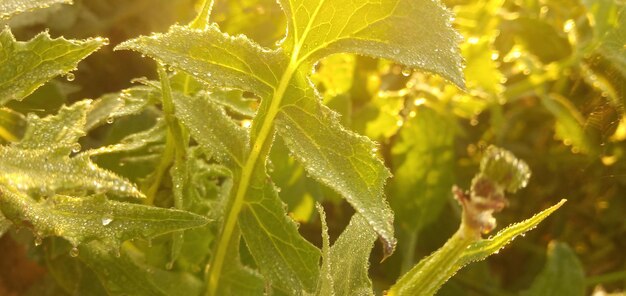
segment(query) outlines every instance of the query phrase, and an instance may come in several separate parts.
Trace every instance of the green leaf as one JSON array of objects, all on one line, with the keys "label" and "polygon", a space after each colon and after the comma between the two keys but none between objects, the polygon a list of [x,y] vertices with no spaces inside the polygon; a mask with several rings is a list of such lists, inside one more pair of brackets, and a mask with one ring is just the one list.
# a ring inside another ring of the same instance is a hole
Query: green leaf
[{"label": "green leaf", "polygon": [[372,283],[368,275],[370,253],[373,247],[377,237],[376,233],[369,227],[369,222],[356,212],[351,219],[349,224],[330,249],[333,284],[335,295],[374,295],[372,288]]},{"label": "green leaf", "polygon": [[459,86],[463,85],[463,75],[461,69],[461,59],[458,49],[459,36],[450,26],[451,14],[438,1],[424,0],[400,0],[378,1],[371,0],[356,2],[348,0],[328,1],[294,0],[279,0],[287,15],[288,27],[284,48],[300,61],[314,62],[325,56],[335,53],[348,52],[389,59],[410,67],[419,68],[442,75]]},{"label": "green leaf", "polygon": [[[267,180],[267,174],[257,171],[250,184],[246,198],[239,215],[239,224],[246,243],[261,271],[273,283],[275,289],[279,289],[289,295],[299,294],[303,291],[314,292],[319,272],[318,268],[320,253],[318,249],[298,234],[297,224],[286,214],[284,203],[280,200],[275,186]],[[262,166],[258,169],[264,173],[266,167]]]},{"label": "green leaf", "polygon": [[247,152],[247,134],[243,127],[234,124],[232,120],[226,113],[222,107],[212,102],[205,94],[201,94],[194,97],[186,97],[179,94],[175,93],[173,97],[177,117],[189,128],[191,134],[202,146],[211,151],[216,159],[230,168],[241,168],[245,160],[245,156]]},{"label": "green leaf", "polygon": [[85,151],[80,155],[86,155],[91,156],[114,153],[127,152],[139,150],[154,144],[165,142],[166,126],[164,120],[158,120],[156,124],[151,128],[142,132],[134,133],[122,139],[119,143]]},{"label": "green leaf", "polygon": [[242,35],[234,37],[220,32],[215,23],[203,30],[198,30],[176,25],[171,27],[166,34],[155,34],[149,37],[144,36],[124,42],[117,46],[116,50],[127,49],[136,50],[174,67],[179,68],[198,79],[208,83],[212,86],[224,86],[249,91],[265,97],[271,95],[278,82],[277,74],[286,63],[286,58],[282,52],[263,48]]},{"label": "green leaf", "polygon": [[480,261],[497,252],[519,236],[535,228],[542,221],[562,206],[567,201],[563,198],[560,202],[536,214],[532,217],[521,222],[510,225],[504,229],[499,231],[496,235],[487,239],[483,239],[470,245],[463,253],[463,257],[459,258],[458,263],[461,267],[471,262]]},{"label": "green leaf", "polygon": [[[291,294],[314,290],[319,256],[319,251],[298,234],[296,225],[286,214],[283,205],[278,196],[273,184],[267,181],[264,165],[257,168],[250,183],[249,193],[242,202],[242,207],[238,220],[244,239],[263,274],[271,280],[275,287]],[[191,134],[203,147],[211,152],[216,158],[230,167],[236,172],[242,169],[247,140],[246,130],[234,123],[226,114],[223,109],[201,94],[192,98],[176,95],[173,97],[176,108],[176,114],[183,124],[188,127]]]},{"label": "green leaf", "polygon": [[49,7],[49,6],[60,3],[71,4],[73,0],[3,0],[0,4],[0,19],[6,18],[19,13],[41,8]]},{"label": "green leaf", "polygon": [[163,295],[178,295],[182,296],[195,295],[199,295],[202,287],[202,283],[190,274],[166,271],[143,263],[142,256],[138,251],[129,245],[125,245],[119,255],[113,254],[107,246],[97,241],[94,241],[79,248],[79,258],[94,271],[107,291],[109,295],[136,295],[140,296]]},{"label": "green leaf", "polygon": [[294,79],[300,81],[302,88],[297,86],[292,82],[285,93],[284,104],[276,117],[277,131],[283,138],[285,143],[296,159],[300,161],[311,176],[340,193],[358,212],[369,220],[371,225],[384,239],[385,255],[391,254],[395,246],[395,239],[393,233],[393,214],[383,196],[383,187],[390,173],[376,155],[377,145],[367,138],[347,130],[339,123],[338,114],[326,107],[316,97],[311,87],[304,87],[309,83],[303,72],[295,75]]},{"label": "green leaf", "polygon": [[556,119],[556,136],[563,141],[564,145],[569,145],[583,153],[595,153],[595,149],[596,145],[593,145],[591,139],[586,133],[584,126],[584,118],[573,104],[561,96],[556,94],[553,94],[549,96],[541,96],[541,102],[543,105]]},{"label": "green leaf", "polygon": [[0,142],[4,141],[9,142],[13,142],[17,141],[20,136],[23,132],[24,127],[26,122],[25,118],[22,114],[11,109],[2,107],[0,110]]},{"label": "green leaf", "polygon": [[5,216],[16,224],[32,225],[34,231],[38,237],[53,236],[59,236],[65,238],[74,246],[94,240],[98,240],[116,245],[126,240],[134,238],[143,238],[150,239],[156,236],[177,230],[181,230],[205,225],[208,221],[206,218],[189,212],[107,200],[104,196],[96,196],[79,198],[57,195],[44,200],[37,201],[11,187],[0,186],[0,191],[3,197],[0,201],[0,207]]},{"label": "green leaf", "polygon": [[10,30],[6,27],[0,34],[0,106],[11,100],[21,100],[45,83],[56,76],[65,74],[75,69],[78,62],[107,43],[107,39],[99,38],[93,38],[82,40],[67,40],[63,38],[51,39],[47,32],[40,33],[28,42],[20,42],[16,41]]},{"label": "green leaf", "polygon": [[328,228],[326,220],[326,215],[323,208],[321,204],[316,203],[316,207],[320,216],[320,219],[322,227],[322,265],[320,269],[320,274],[316,290],[316,295],[334,295],[334,287],[331,263],[330,240],[328,232]]},{"label": "green leaf", "polygon": [[10,146],[0,146],[0,183],[16,188],[21,191],[31,193],[49,195],[53,193],[72,193],[84,191],[95,192],[106,192],[122,196],[140,197],[145,197],[134,185],[127,180],[97,166],[85,155],[81,156],[68,157],[70,148],[54,148],[31,149],[25,150]]},{"label": "green leaf", "polygon": [[460,269],[472,262],[483,260],[492,254],[496,253],[515,238],[533,229],[542,221],[564,204],[566,200],[561,200],[559,203],[539,213],[528,219],[510,226],[500,231],[492,238],[476,240],[474,232],[463,226],[447,241],[445,245],[421,261],[404,275],[392,286],[387,295],[434,295],[441,286]]},{"label": "green leaf", "polygon": [[93,102],[92,108],[88,114],[86,120],[85,128],[89,130],[106,123],[108,123],[117,118],[132,115],[138,114],[155,101],[160,100],[160,91],[150,86],[141,85],[132,87],[121,91],[117,93],[106,94]]},{"label": "green leaf", "polygon": [[543,270],[535,279],[531,287],[522,293],[523,296],[540,295],[550,296],[565,295],[580,296],[585,295],[586,289],[584,271],[582,265],[573,250],[567,244],[554,241],[548,246],[548,258]]},{"label": "green leaf", "polygon": [[85,126],[87,114],[92,107],[92,100],[84,100],[76,103],[69,107],[63,106],[57,115],[51,115],[44,118],[39,118],[36,114],[30,113],[27,118],[27,127],[24,135],[20,142],[13,146],[23,149],[41,149],[51,147],[67,147],[77,144],[79,138],[85,135]]},{"label": "green leaf", "polygon": [[455,128],[450,118],[440,114],[436,111],[426,107],[419,107],[416,112],[416,116],[409,119],[405,122],[399,134],[397,142],[392,149],[392,164],[396,169],[390,186],[393,198],[391,202],[400,224],[410,231],[415,231],[435,221],[451,194],[450,190],[454,183],[454,144]]},{"label": "green leaf", "polygon": [[253,296],[265,294],[266,289],[264,280],[260,274],[254,270],[242,264],[240,260],[240,246],[239,242],[242,237],[238,231],[232,236],[231,246],[233,248],[229,250],[225,260],[225,265],[223,270],[220,284],[217,291],[217,295],[248,295]]},{"label": "green leaf", "polygon": [[[442,75],[459,86],[463,85],[461,62],[456,43],[460,38],[449,25],[450,15],[439,2],[430,0],[399,0],[394,1],[368,1],[358,4],[347,1],[295,1],[281,3],[287,15],[289,26],[285,39],[278,49],[265,49],[243,36],[230,36],[219,31],[215,24],[207,26],[203,31],[173,25],[167,33],[134,39],[123,43],[115,49],[136,50],[208,83],[212,86],[232,88],[250,91],[261,97],[261,104],[253,121],[248,143],[238,143],[239,147],[249,147],[241,162],[235,161],[236,157],[222,155],[226,161],[239,163],[241,174],[235,173],[236,184],[230,207],[227,211],[221,240],[216,251],[210,274],[209,294],[214,294],[225,253],[237,220],[251,222],[250,226],[290,222],[274,212],[282,213],[280,202],[263,169],[277,129],[297,159],[301,161],[309,173],[344,196],[383,239],[386,256],[396,247],[393,232],[393,215],[385,201],[382,188],[389,173],[373,151],[375,147],[374,142],[346,130],[341,126],[336,114],[322,104],[308,76],[314,62],[330,54],[342,52],[351,52],[395,60],[408,66],[425,69]],[[311,277],[307,277],[301,272],[288,276],[289,271],[299,271],[292,265],[284,269],[275,268],[273,261],[259,264],[262,271],[269,272],[273,282],[290,294],[303,287],[311,293]],[[218,139],[221,147],[214,147],[218,153],[237,151],[224,146],[230,139]],[[283,244],[301,240],[296,231],[291,230]],[[262,249],[281,251],[276,245],[258,246]],[[250,198],[265,204],[265,208],[255,208],[256,202],[248,202]],[[199,143],[207,136],[191,132]],[[243,234],[250,245],[248,229],[242,225]],[[294,275],[305,280],[304,285],[293,280]],[[257,261],[266,261],[266,258],[253,254]],[[272,241],[255,239],[255,243],[267,243]],[[259,231],[266,233],[274,231],[275,227]],[[404,34],[395,34],[394,30],[401,30]],[[316,252],[304,251],[314,257]],[[313,259],[301,257],[306,263]],[[309,267],[302,268],[314,275]],[[219,143],[211,140],[213,146]]]}]

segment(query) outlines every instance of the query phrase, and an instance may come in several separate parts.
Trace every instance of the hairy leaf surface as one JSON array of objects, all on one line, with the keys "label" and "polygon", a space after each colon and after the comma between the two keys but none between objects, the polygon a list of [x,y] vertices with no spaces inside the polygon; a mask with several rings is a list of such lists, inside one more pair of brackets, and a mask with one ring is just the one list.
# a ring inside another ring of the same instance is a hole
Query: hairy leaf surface
[{"label": "hairy leaf surface", "polygon": [[43,84],[56,76],[65,74],[75,69],[78,62],[108,42],[105,38],[93,38],[82,40],[69,40],[62,38],[52,39],[47,32],[40,33],[28,42],[17,42],[9,29],[5,28],[0,34],[0,106],[11,100],[20,100],[26,97]]},{"label": "hairy leaf surface", "polygon": [[470,263],[482,260],[497,252],[517,237],[535,228],[538,224],[563,205],[566,200],[562,201],[524,221],[511,225],[500,231],[493,237],[472,242],[472,238],[467,236],[462,227],[445,245],[421,261],[399,279],[390,289],[388,295],[433,295],[451,277],[459,270]]},{"label": "hairy leaf surface", "polygon": [[111,172],[98,167],[85,155],[72,157],[68,156],[70,148],[49,149],[31,149],[25,150],[7,146],[0,146],[0,183],[16,188],[22,191],[43,194],[48,194],[58,192],[86,191],[93,192],[107,192],[121,196],[144,197],[142,193],[129,181]]},{"label": "hairy leaf surface", "polygon": [[133,238],[145,238],[149,239],[162,234],[203,225],[209,222],[206,218],[184,211],[133,204],[107,200],[104,196],[95,196],[78,198],[58,195],[50,198],[37,201],[11,187],[0,186],[0,191],[2,195],[0,202],[1,209],[8,219],[18,224],[25,223],[31,224],[37,236],[60,236],[66,239],[75,246],[93,240],[97,240],[118,245],[125,240]]},{"label": "hairy leaf surface", "polygon": [[16,14],[23,12],[29,11],[35,9],[48,7],[52,5],[60,3],[71,4],[73,0],[3,0],[0,3],[0,19],[9,17]]},{"label": "hairy leaf surface", "polygon": [[199,294],[203,284],[190,274],[184,273],[167,271],[150,266],[142,262],[142,256],[137,251],[130,247],[123,247],[119,257],[111,252],[109,247],[97,241],[95,241],[80,247],[79,258],[94,271],[107,291],[108,295],[137,295],[142,296],[161,295],[165,296],[172,295],[186,296]]},{"label": "hairy leaf surface", "polygon": [[[249,193],[243,202],[241,212],[238,219],[243,236],[253,256],[258,263],[262,273],[269,277],[277,288],[289,293],[299,293],[304,290],[313,291],[317,274],[317,267],[319,256],[318,250],[299,235],[295,224],[286,214],[283,206],[272,183],[268,181],[264,164],[258,168],[251,182]],[[226,114],[223,109],[202,95],[190,98],[175,95],[174,99],[177,115],[183,124],[189,127],[191,135],[198,140],[201,145],[210,151],[235,171],[241,171],[247,140],[247,131],[235,124]],[[213,119],[208,122],[207,118]]]},{"label": "hairy leaf surface", "polygon": [[[285,1],[281,3],[287,15],[289,26],[286,37],[277,49],[264,48],[243,36],[232,36],[222,33],[214,23],[202,30],[173,26],[168,33],[139,38],[122,43],[117,49],[132,49],[150,56],[163,63],[170,65],[214,86],[240,89],[252,92],[261,97],[261,104],[253,120],[248,143],[240,143],[238,147],[250,147],[240,161],[226,160],[239,163],[241,174],[235,187],[232,204],[226,215],[223,233],[225,242],[218,247],[212,276],[219,277],[227,242],[234,229],[237,216],[247,243],[256,242],[259,249],[281,251],[280,245],[260,245],[269,242],[291,245],[291,238],[280,241],[264,240],[248,237],[265,224],[292,222],[270,213],[280,211],[281,205],[272,183],[266,179],[265,164],[276,131],[284,138],[287,146],[309,173],[321,182],[334,189],[347,199],[384,241],[386,255],[392,253],[395,246],[393,231],[393,215],[384,198],[383,191],[384,182],[390,175],[374,152],[375,144],[370,140],[344,129],[339,122],[338,115],[323,105],[309,78],[310,68],[317,60],[333,53],[350,52],[391,59],[407,65],[435,72],[462,86],[463,82],[457,45],[459,37],[449,25],[450,16],[437,0],[352,2],[346,1]],[[249,246],[261,270],[275,280],[275,284],[289,293],[296,293],[302,289],[312,292],[316,272],[305,268],[313,277],[305,276],[286,259],[289,268],[280,270],[281,274],[276,273],[274,263],[254,254],[255,247]],[[196,122],[195,126],[187,123],[197,141],[214,135],[218,138],[209,140],[219,153],[237,151],[223,145],[230,140],[216,133],[194,134],[193,129],[204,123]],[[320,252],[308,252],[311,257],[299,258],[303,262],[313,262]],[[404,34],[392,33],[399,28]],[[299,283],[294,277],[305,281]],[[254,207],[264,203],[264,207]]]},{"label": "hairy leaf surface", "polygon": [[87,114],[92,107],[91,100],[83,100],[69,107],[63,106],[58,114],[40,118],[36,114],[30,113],[27,118],[28,124],[24,135],[20,142],[15,145],[15,147],[26,149],[42,149],[52,147],[68,147],[77,144],[79,138],[85,135],[85,126]]}]

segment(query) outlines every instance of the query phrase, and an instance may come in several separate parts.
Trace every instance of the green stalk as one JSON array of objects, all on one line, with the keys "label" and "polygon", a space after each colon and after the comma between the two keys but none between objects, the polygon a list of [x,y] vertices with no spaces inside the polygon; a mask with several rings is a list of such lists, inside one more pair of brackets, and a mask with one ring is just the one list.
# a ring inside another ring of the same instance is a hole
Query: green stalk
[{"label": "green stalk", "polygon": [[458,259],[468,246],[481,239],[480,234],[476,229],[470,229],[463,222],[457,231],[442,247],[422,261],[413,269],[420,269],[420,272],[414,273],[409,272],[398,281],[387,294],[389,296],[408,294],[402,289],[408,287],[412,292],[419,291],[419,295],[433,295],[458,269]]},{"label": "green stalk", "polygon": [[[232,205],[228,211],[212,261],[209,266],[208,280],[209,284],[205,295],[216,296],[222,269],[226,254],[237,223],[238,216],[244,203],[246,194],[252,177],[259,161],[266,161],[269,152],[268,145],[271,145],[271,140],[274,133],[273,124],[275,118],[279,111],[282,99],[293,76],[300,65],[307,57],[298,58],[302,43],[301,41],[294,47],[289,64],[281,77],[279,84],[271,99],[270,106],[264,119],[261,123],[261,127],[257,136],[253,138],[252,148],[248,155],[245,163],[242,169],[241,175]],[[304,35],[301,40],[305,39]]]},{"label": "green stalk", "polygon": [[200,12],[196,17],[188,26],[195,29],[204,29],[209,23],[209,21],[213,5],[214,0],[203,0],[203,2],[202,7]]}]

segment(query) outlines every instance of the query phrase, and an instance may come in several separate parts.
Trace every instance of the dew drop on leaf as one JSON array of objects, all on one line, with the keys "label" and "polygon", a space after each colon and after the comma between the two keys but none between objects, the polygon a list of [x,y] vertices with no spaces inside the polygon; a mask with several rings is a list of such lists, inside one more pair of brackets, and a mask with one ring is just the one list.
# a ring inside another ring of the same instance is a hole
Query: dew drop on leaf
[{"label": "dew drop on leaf", "polygon": [[112,221],[112,219],[110,218],[104,217],[106,218],[102,218],[102,225],[105,226],[109,225]]},{"label": "dew drop on leaf", "polygon": [[75,77],[76,76],[72,73],[67,73],[65,77],[66,77],[66,80],[70,82],[73,81],[74,81]]},{"label": "dew drop on leaf", "polygon": [[71,257],[77,257],[79,255],[79,251],[77,247],[75,245],[70,251],[70,253],[69,253]]}]

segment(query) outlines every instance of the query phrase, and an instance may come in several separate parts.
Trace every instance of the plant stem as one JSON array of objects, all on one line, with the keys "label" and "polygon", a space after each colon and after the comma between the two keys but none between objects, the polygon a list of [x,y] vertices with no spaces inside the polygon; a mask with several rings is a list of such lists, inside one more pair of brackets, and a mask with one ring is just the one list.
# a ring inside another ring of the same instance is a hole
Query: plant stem
[{"label": "plant stem", "polygon": [[[423,260],[410,271],[400,278],[387,295],[390,296],[407,294],[402,289],[409,286],[411,291],[419,291],[419,295],[433,295],[443,283],[449,279],[456,271],[457,260],[468,246],[480,239],[480,235],[477,236],[476,230],[468,227],[463,223],[454,235],[438,250]],[[419,270],[419,272],[410,272],[414,270]]]},{"label": "plant stem", "polygon": [[196,29],[203,29],[210,23],[209,21],[213,5],[214,0],[204,0],[202,6],[202,7],[200,12],[196,17],[189,25],[189,27]]}]

